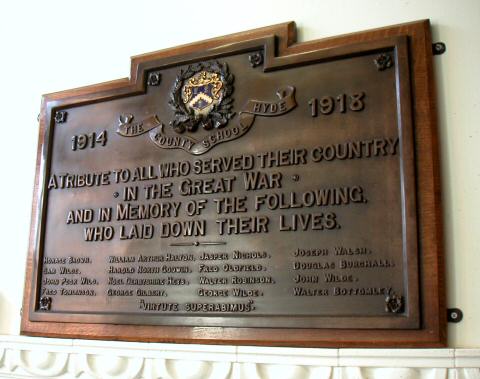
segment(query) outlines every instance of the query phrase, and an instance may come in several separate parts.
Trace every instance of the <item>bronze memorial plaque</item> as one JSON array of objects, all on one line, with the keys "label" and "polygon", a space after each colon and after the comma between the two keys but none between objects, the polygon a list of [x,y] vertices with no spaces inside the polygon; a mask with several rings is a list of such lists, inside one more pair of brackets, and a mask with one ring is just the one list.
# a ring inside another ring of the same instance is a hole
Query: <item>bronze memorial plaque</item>
[{"label": "bronze memorial plaque", "polygon": [[438,208],[438,174],[431,64],[431,46],[428,20],[304,44],[294,44],[294,23],[283,24],[133,58],[131,78],[45,96],[42,105],[39,160],[22,328],[23,334],[133,340],[323,346],[441,346],[445,341],[440,218]]}]

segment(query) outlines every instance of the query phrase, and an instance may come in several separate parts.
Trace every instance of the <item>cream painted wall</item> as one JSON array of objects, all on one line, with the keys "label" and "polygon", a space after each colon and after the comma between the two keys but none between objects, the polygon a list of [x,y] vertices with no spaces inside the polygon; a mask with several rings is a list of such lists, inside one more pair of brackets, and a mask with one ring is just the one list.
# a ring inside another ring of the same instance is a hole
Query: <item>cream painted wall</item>
[{"label": "cream painted wall", "polygon": [[[480,145],[480,0],[429,0],[364,1],[330,0],[208,1],[108,1],[17,0],[0,2],[0,176],[0,247],[1,253],[0,276],[0,334],[19,334],[20,314],[28,236],[38,130],[37,119],[41,94],[129,76],[129,56],[195,41],[291,20],[297,22],[299,41],[303,41],[427,18],[431,19],[434,39],[447,43],[447,53],[434,59],[438,89],[447,264],[448,306],[461,308],[466,318],[458,325],[449,325],[449,343],[451,347],[480,347],[480,156],[478,152]],[[205,15],[205,21],[198,22]]]}]

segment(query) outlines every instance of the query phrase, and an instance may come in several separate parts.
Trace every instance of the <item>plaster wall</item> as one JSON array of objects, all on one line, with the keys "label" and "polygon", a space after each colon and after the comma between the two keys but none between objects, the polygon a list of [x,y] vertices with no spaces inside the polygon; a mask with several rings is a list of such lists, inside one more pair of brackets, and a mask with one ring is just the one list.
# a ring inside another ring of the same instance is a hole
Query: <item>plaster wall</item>
[{"label": "plaster wall", "polygon": [[434,41],[444,41],[447,46],[446,54],[434,58],[438,95],[439,127],[441,151],[448,306],[462,308],[465,318],[460,324],[449,324],[449,346],[453,348],[471,348],[480,347],[480,164],[478,149],[480,145],[480,75],[478,63],[480,59],[480,0],[422,0],[366,1],[328,0],[280,0],[231,2],[212,0],[207,2],[189,1],[100,1],[86,0],[79,2],[52,0],[35,1],[17,0],[0,2],[0,213],[0,334],[18,336],[28,238],[38,130],[37,119],[42,94],[120,78],[129,75],[130,56],[200,40],[291,20],[297,23],[299,42],[427,18],[431,20]]}]

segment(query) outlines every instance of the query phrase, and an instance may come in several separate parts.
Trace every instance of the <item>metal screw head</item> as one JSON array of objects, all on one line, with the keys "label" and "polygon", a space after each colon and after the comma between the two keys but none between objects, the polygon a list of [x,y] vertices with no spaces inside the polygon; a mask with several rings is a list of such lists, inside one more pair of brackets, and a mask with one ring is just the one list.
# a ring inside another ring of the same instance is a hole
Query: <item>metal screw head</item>
[{"label": "metal screw head", "polygon": [[446,47],[445,43],[441,42],[437,42],[432,45],[432,51],[434,55],[440,55],[446,52]]},{"label": "metal screw head", "polygon": [[451,308],[447,310],[447,321],[450,322],[455,323],[459,323],[463,318],[463,313],[460,309],[456,308]]}]

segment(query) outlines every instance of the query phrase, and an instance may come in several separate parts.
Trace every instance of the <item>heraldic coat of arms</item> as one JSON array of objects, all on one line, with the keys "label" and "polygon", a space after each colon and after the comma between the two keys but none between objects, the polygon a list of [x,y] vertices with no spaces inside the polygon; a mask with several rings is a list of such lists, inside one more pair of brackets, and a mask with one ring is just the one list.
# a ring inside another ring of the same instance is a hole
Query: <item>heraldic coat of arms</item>
[{"label": "heraldic coat of arms", "polygon": [[[157,146],[164,149],[182,149],[191,154],[198,155],[205,153],[218,144],[236,139],[248,132],[254,122],[256,116],[276,117],[286,113],[296,106],[293,86],[287,86],[277,91],[278,100],[271,102],[250,99],[246,101],[231,126],[226,127],[229,122],[235,115],[232,98],[234,77],[229,71],[228,64],[215,61],[194,63],[180,70],[170,90],[168,103],[173,111],[173,117],[169,123],[168,128],[155,113],[140,121],[134,121],[134,114],[120,114],[116,133],[125,137],[134,137],[148,133],[152,142]],[[158,73],[156,79],[152,85],[160,85]],[[202,127],[207,133],[195,133]]]},{"label": "heraldic coat of arms", "polygon": [[169,123],[177,133],[190,132],[196,131],[199,126],[207,130],[224,127],[230,119],[234,116],[234,112],[231,111],[233,106],[233,99],[231,95],[233,91],[233,75],[229,73],[228,67],[226,63],[221,65],[218,61],[208,63],[200,63],[188,66],[187,70],[181,70],[174,84],[169,103],[174,111],[174,119]]}]

